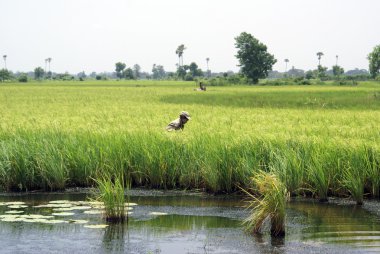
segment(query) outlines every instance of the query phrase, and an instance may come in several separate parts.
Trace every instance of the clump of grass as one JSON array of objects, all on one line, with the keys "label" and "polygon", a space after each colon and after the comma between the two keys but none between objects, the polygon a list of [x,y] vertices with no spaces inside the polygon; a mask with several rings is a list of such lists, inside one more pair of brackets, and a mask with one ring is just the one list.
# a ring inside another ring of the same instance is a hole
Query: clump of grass
[{"label": "clump of grass", "polygon": [[364,173],[362,169],[361,168],[353,167],[348,163],[347,164],[344,168],[343,173],[343,178],[342,183],[345,188],[349,191],[353,199],[356,201],[357,205],[362,205],[363,203],[364,186],[365,182]]},{"label": "clump of grass", "polygon": [[125,184],[123,176],[113,177],[106,174],[101,176],[94,180],[98,186],[99,192],[97,196],[96,200],[104,203],[105,209],[105,213],[104,215],[106,220],[110,222],[123,222],[127,218],[128,218],[125,212],[125,204],[126,200],[124,192],[126,188],[129,189],[129,183]]},{"label": "clump of grass", "polygon": [[251,179],[255,187],[251,190],[259,196],[252,194],[248,191],[244,190],[248,195],[250,199],[248,202],[247,208],[251,209],[251,213],[249,217],[245,219],[243,223],[245,224],[247,230],[257,233],[261,231],[262,226],[267,219],[270,219],[271,225],[271,236],[285,236],[285,213],[287,194],[286,186],[281,182],[277,176],[272,173],[268,173],[263,171],[260,171]]},{"label": "clump of grass", "polygon": [[282,148],[284,150],[273,151],[271,154],[271,160],[269,166],[270,171],[278,175],[283,183],[284,183],[290,195],[297,195],[302,186],[303,180],[304,175],[303,164],[302,160],[297,152],[291,149]]},{"label": "clump of grass", "polygon": [[377,152],[372,148],[369,148],[365,149],[364,161],[367,177],[369,180],[370,187],[371,193],[373,197],[378,198],[380,193],[379,194],[380,182],[380,160],[379,153]]},{"label": "clump of grass", "polygon": [[308,166],[308,175],[312,190],[317,193],[320,202],[328,202],[328,193],[330,182],[330,175],[329,171],[325,166],[324,168],[323,160],[320,158],[316,158],[314,157],[310,162]]}]

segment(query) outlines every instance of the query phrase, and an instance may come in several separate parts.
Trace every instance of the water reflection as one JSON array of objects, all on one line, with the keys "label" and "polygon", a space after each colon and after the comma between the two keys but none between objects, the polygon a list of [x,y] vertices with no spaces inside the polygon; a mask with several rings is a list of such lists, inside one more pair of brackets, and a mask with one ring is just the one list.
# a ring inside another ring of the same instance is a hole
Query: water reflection
[{"label": "water reflection", "polygon": [[115,223],[117,224],[112,224],[108,227],[105,229],[102,242],[103,244],[103,249],[105,253],[125,253],[125,247],[124,249],[125,242],[129,240],[128,229],[124,226],[127,224],[119,223]]},{"label": "water reflection", "polygon": [[[112,253],[266,253],[290,253],[319,252],[334,252],[338,248],[340,252],[373,251],[380,251],[380,226],[379,219],[359,207],[351,206],[340,206],[328,204],[297,202],[288,203],[286,228],[287,232],[286,238],[273,238],[267,233],[260,235],[252,235],[244,233],[241,222],[245,214],[239,206],[242,203],[227,199],[205,199],[201,197],[132,197],[131,202],[139,203],[134,208],[128,224],[110,224],[106,229],[89,229],[80,224],[69,223],[69,219],[88,220],[90,224],[101,224],[105,223],[100,215],[92,215],[86,214],[81,210],[75,210],[72,217],[54,218],[66,220],[63,224],[51,224],[20,222],[6,222],[0,221],[0,238],[5,246],[4,253],[14,253],[21,252],[38,253],[37,251],[48,247],[57,253],[63,245],[67,252],[73,252]],[[13,201],[25,201],[29,208],[23,209],[25,214],[37,214],[48,215],[52,213],[52,208],[34,208],[33,205],[45,204],[51,200],[66,199],[78,201],[87,199],[84,195],[27,195],[23,196],[12,197],[0,196],[0,202]],[[0,216],[10,209],[5,206],[0,206]],[[167,215],[151,215],[151,212],[167,213]],[[16,242],[18,247],[14,247]]]}]

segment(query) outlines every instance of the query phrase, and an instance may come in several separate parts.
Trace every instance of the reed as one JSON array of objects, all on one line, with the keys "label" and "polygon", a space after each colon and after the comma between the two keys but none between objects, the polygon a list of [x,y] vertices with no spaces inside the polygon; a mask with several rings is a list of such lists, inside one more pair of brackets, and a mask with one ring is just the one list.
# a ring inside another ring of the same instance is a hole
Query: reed
[{"label": "reed", "polygon": [[[264,223],[268,219],[270,219],[271,227],[270,231],[272,236],[285,236],[285,212],[287,195],[287,191],[285,186],[276,175],[262,171],[258,171],[252,179],[254,186],[250,191],[244,191],[247,193],[250,200],[247,201],[247,208],[251,209],[251,213],[243,222],[247,230],[251,231],[254,233],[259,233]],[[252,191],[257,194],[251,194]]]}]

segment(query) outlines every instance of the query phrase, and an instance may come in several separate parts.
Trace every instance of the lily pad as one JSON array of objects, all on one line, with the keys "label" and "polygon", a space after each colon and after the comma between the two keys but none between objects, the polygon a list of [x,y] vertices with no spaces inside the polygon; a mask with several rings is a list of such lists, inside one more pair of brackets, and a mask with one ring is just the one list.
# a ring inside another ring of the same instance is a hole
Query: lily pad
[{"label": "lily pad", "polygon": [[1,221],[6,222],[16,222],[23,221],[23,218],[15,217],[11,217],[9,218],[5,218],[1,219]]},{"label": "lily pad", "polygon": [[74,210],[88,210],[93,208],[90,206],[72,206],[74,207],[70,207]]},{"label": "lily pad", "polygon": [[52,213],[52,215],[57,216],[71,216],[75,214],[76,213],[66,212],[60,212],[56,213]]},{"label": "lily pad", "polygon": [[48,202],[51,204],[64,204],[71,203],[71,201],[67,200],[55,200]]},{"label": "lily pad", "polygon": [[7,214],[17,214],[24,213],[24,211],[16,210],[11,210],[9,211],[4,212]]},{"label": "lily pad", "polygon": [[43,221],[42,223],[53,224],[63,223],[67,223],[67,221],[61,220],[45,220],[47,221]]},{"label": "lily pad", "polygon": [[71,220],[68,222],[76,224],[85,224],[89,222],[86,220]]},{"label": "lily pad", "polygon": [[34,219],[47,219],[54,218],[54,216],[48,216],[37,214],[30,214],[28,215],[17,215],[21,218]]},{"label": "lily pad", "polygon": [[19,201],[15,201],[13,202],[5,202],[5,205],[23,205],[26,203],[24,202]]},{"label": "lily pad", "polygon": [[86,214],[101,214],[104,212],[101,210],[88,210],[83,212]]},{"label": "lily pad", "polygon": [[47,204],[43,205],[33,206],[35,208],[58,208],[71,207],[72,205],[68,203],[64,203],[62,204]]},{"label": "lily pad", "polygon": [[108,227],[108,225],[104,224],[99,224],[97,225],[84,225],[85,228],[100,229]]},{"label": "lily pad", "polygon": [[53,211],[61,211],[59,212],[64,211],[70,211],[74,210],[73,207],[63,207],[61,208],[53,208]]},{"label": "lily pad", "polygon": [[136,206],[139,204],[135,203],[125,203],[125,206]]},{"label": "lily pad", "polygon": [[8,208],[15,209],[19,209],[26,208],[29,206],[25,205],[9,205]]},{"label": "lily pad", "polygon": [[158,216],[163,215],[167,215],[167,213],[159,212],[151,212],[148,214],[153,215],[157,215]]}]

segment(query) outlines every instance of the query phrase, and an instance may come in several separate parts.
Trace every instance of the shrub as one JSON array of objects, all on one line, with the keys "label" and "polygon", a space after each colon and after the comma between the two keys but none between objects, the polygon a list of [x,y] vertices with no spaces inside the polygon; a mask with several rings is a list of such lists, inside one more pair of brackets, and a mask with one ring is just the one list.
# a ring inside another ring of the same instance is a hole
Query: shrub
[{"label": "shrub", "polygon": [[22,74],[18,77],[18,81],[21,82],[25,83],[28,82],[28,78],[27,75],[23,74]]}]

